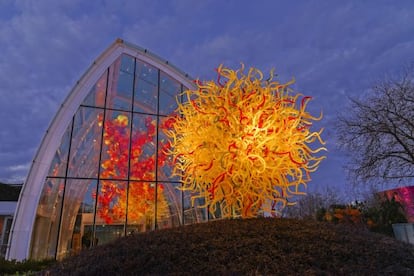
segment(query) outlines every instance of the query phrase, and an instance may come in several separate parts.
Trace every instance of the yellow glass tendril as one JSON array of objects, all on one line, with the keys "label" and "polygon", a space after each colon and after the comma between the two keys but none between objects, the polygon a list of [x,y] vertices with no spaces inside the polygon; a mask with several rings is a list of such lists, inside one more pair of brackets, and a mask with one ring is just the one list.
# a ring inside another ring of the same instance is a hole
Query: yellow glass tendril
[{"label": "yellow glass tendril", "polygon": [[[321,137],[322,129],[313,133],[310,129],[313,121],[322,119],[322,115],[318,117],[311,116],[306,110],[310,98],[298,93],[294,95],[289,87],[294,81],[283,84],[273,79],[273,70],[267,80],[263,80],[263,72],[252,67],[244,74],[244,65],[237,71],[220,66],[217,70],[218,74],[218,82],[210,81],[202,83],[197,81],[197,89],[185,91],[177,97],[178,109],[175,116],[168,117],[170,123],[164,131],[171,143],[171,148],[167,154],[172,155],[175,161],[174,174],[182,177],[183,189],[194,193],[192,200],[202,199],[211,214],[221,213],[221,217],[255,217],[262,211],[277,215],[285,206],[292,203],[289,199],[296,195],[305,194],[304,189],[310,180],[310,173],[315,171],[320,163],[325,157],[319,154],[326,149]],[[319,147],[313,149],[309,146],[317,142]],[[184,98],[184,103],[178,100]]]}]

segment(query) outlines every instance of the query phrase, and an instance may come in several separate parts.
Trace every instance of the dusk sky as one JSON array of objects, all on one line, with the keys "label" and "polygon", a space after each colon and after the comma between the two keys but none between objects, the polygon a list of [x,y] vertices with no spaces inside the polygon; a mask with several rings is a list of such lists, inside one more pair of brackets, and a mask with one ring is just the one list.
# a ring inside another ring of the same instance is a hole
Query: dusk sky
[{"label": "dusk sky", "polygon": [[33,158],[44,134],[59,107],[77,81],[97,57],[118,37],[148,50],[167,60],[194,78],[205,80],[215,79],[214,69],[221,64],[236,69],[243,63],[248,67],[255,67],[267,74],[274,67],[280,81],[286,82],[293,78],[297,81],[293,87],[296,91],[313,97],[308,109],[316,116],[322,111],[325,117],[316,126],[325,128],[323,136],[327,143],[327,158],[313,175],[308,187],[309,192],[323,191],[328,187],[339,189],[341,194],[351,197],[353,192],[343,168],[347,157],[337,149],[335,126],[338,113],[346,112],[349,97],[365,96],[373,85],[388,75],[398,74],[404,66],[414,62],[414,1],[246,1],[242,0],[226,1],[166,0],[130,1],[40,0],[33,1],[0,0],[0,123],[0,181],[8,183],[23,183]]}]

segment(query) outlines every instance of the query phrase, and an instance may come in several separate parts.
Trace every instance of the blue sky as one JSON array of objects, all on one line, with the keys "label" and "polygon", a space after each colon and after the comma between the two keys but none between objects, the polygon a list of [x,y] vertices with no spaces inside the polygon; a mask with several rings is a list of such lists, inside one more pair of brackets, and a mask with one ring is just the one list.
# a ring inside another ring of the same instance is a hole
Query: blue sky
[{"label": "blue sky", "polygon": [[401,68],[414,60],[414,1],[246,1],[242,0],[214,1],[177,0],[173,1],[129,1],[39,0],[35,1],[1,0],[0,5],[0,181],[11,183],[23,182],[38,146],[52,118],[72,87],[97,56],[118,37],[147,49],[169,61],[193,77],[208,80],[215,78],[214,68],[221,64],[237,69],[241,62],[268,72],[274,67],[282,82],[295,78],[295,90],[315,98],[310,104],[310,111],[317,115],[322,110],[325,118],[318,124],[325,129],[324,136],[328,149],[327,158],[313,176],[313,181],[309,185],[309,191],[324,191],[328,186],[352,197],[353,190],[347,180],[343,166],[346,161],[345,155],[337,150],[335,135],[335,124],[338,113],[347,111],[347,96],[357,97],[366,95],[370,87],[388,74],[396,74]]}]

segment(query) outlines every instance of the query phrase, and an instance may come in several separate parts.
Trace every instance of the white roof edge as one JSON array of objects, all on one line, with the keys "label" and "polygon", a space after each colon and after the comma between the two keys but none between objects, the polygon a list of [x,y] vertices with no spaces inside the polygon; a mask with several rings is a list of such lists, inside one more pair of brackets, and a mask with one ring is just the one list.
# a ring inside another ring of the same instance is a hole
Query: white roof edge
[{"label": "white roof edge", "polygon": [[13,222],[9,249],[6,255],[7,259],[23,260],[29,257],[30,249],[31,236],[39,200],[45,179],[47,175],[51,162],[56,151],[66,130],[79,106],[87,95],[90,90],[104,72],[121,54],[126,53],[152,65],[169,75],[187,87],[194,87],[193,79],[167,61],[144,49],[130,43],[125,42],[121,39],[116,39],[91,65],[75,84],[61,105],[55,116],[51,122],[44,136],[36,153],[27,177],[20,194]]}]

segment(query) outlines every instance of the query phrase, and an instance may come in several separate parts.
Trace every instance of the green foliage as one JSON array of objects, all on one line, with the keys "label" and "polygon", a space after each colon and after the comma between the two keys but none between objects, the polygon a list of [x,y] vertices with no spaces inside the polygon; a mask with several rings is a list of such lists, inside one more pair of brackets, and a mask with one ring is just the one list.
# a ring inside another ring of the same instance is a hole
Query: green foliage
[{"label": "green foliage", "polygon": [[357,225],[364,225],[371,231],[391,236],[393,236],[392,224],[397,223],[403,223],[407,222],[404,214],[402,205],[393,198],[390,200],[377,195],[375,195],[372,200],[363,202],[356,202],[350,205],[333,204],[328,209],[320,208],[316,213],[317,220],[322,221],[328,221],[336,223],[349,223]]},{"label": "green foliage", "polygon": [[371,231],[393,236],[392,224],[397,223],[406,223],[407,220],[404,214],[402,205],[397,201],[396,201],[394,197],[390,200],[388,199],[384,199],[377,195],[374,198],[374,204],[368,204],[360,203],[360,207],[363,215],[363,218],[368,227]]},{"label": "green foliage", "polygon": [[323,221],[324,219],[324,217],[327,211],[326,208],[322,207],[323,208],[319,208],[316,213],[316,220],[319,221]]},{"label": "green foliage", "polygon": [[47,259],[38,261],[34,260],[26,260],[19,262],[21,261],[12,260],[10,261],[3,258],[0,258],[0,275],[17,275],[21,274],[26,275],[31,275],[36,273],[34,272],[38,272],[48,267],[56,262],[54,259]]}]

